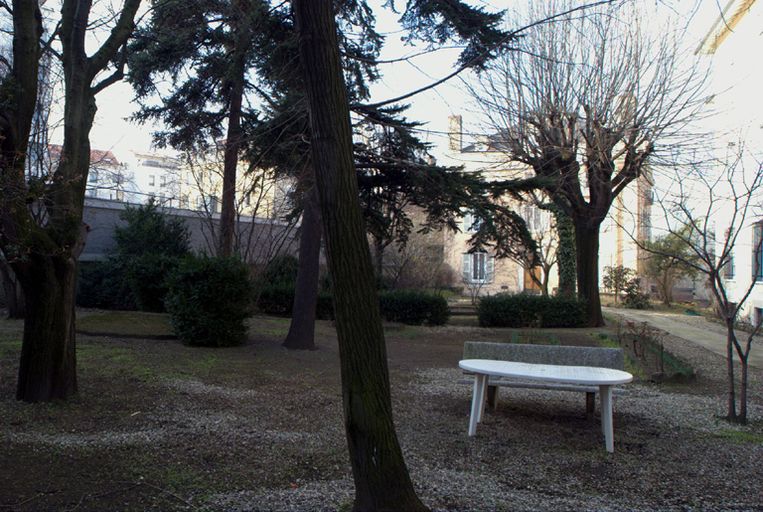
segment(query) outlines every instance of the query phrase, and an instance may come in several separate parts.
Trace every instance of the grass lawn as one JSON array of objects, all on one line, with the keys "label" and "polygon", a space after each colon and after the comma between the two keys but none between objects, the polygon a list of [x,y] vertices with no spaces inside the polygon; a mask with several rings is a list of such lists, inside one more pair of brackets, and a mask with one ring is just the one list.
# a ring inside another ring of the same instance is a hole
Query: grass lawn
[{"label": "grass lawn", "polygon": [[[288,351],[279,346],[290,324],[287,318],[251,317],[248,340],[243,346],[223,349],[192,348],[162,337],[171,332],[166,316],[145,313],[80,311],[78,337],[79,397],[67,402],[31,405],[13,400],[23,323],[0,319],[0,510],[36,511],[41,510],[339,510],[351,503],[352,481],[344,436],[336,333],[330,322],[317,322],[317,351]],[[386,335],[397,432],[415,483],[424,501],[436,510],[652,510],[660,508],[752,509],[759,505],[763,427],[758,419],[744,429],[720,422],[712,415],[723,402],[722,383],[704,383],[708,394],[684,394],[684,388],[634,385],[617,402],[615,412],[615,455],[604,452],[599,424],[585,417],[584,397],[569,393],[514,389],[502,395],[498,411],[487,415],[475,438],[466,437],[471,387],[457,382],[463,376],[456,367],[465,340],[528,341],[594,345],[608,329],[513,330],[463,326],[417,327],[387,324]],[[760,418],[760,408],[753,406],[753,417]]]}]

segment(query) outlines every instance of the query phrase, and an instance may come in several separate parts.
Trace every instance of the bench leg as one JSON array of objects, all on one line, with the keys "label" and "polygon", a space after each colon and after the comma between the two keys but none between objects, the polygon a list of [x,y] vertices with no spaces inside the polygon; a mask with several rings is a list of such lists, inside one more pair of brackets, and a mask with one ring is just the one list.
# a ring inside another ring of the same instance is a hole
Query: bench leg
[{"label": "bench leg", "polygon": [[481,418],[481,411],[484,407],[484,398],[487,376],[482,374],[475,374],[474,377],[473,393],[470,418],[468,432],[468,436],[475,436],[477,424]]},{"label": "bench leg", "polygon": [[591,392],[586,392],[586,414],[588,418],[593,417],[595,410],[595,393]]},{"label": "bench leg", "polygon": [[498,386],[487,386],[487,408],[491,411],[495,411],[497,407],[498,391]]},{"label": "bench leg", "polygon": [[605,439],[605,447],[608,452],[614,453],[613,424],[612,390],[611,386],[603,385],[600,387],[601,415],[602,429]]}]

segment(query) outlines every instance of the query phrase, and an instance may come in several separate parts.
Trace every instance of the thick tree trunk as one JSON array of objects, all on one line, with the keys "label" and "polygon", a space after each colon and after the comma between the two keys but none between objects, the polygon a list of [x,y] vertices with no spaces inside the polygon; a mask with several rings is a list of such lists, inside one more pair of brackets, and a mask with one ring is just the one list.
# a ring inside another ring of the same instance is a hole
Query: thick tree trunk
[{"label": "thick tree trunk", "polygon": [[727,419],[730,421],[737,421],[736,400],[735,386],[734,357],[733,340],[735,336],[733,328],[733,319],[729,320],[727,317],[726,321],[727,333],[727,376],[728,380],[727,413]]},{"label": "thick tree trunk", "polygon": [[316,188],[312,187],[305,195],[300,237],[299,264],[295,289],[295,294],[289,331],[283,344],[287,349],[310,350],[315,349],[314,335],[319,282],[320,245],[322,234],[320,211]]},{"label": "thick tree trunk", "polygon": [[587,322],[588,327],[598,327],[604,325],[599,292],[598,260],[599,252],[599,224],[592,227],[588,225],[575,225],[576,243],[578,297],[586,302]]},{"label": "thick tree trunk", "polygon": [[25,312],[25,304],[23,290],[22,286],[9,264],[5,260],[0,260],[0,279],[2,279],[4,296],[8,312],[8,318],[15,319],[19,319],[24,318]]},{"label": "thick tree trunk", "polygon": [[576,270],[575,235],[574,226],[570,217],[560,210],[555,208],[554,213],[556,218],[556,222],[558,238],[557,257],[558,283],[558,295],[566,297],[574,297],[576,290]]},{"label": "thick tree trunk", "polygon": [[334,301],[341,366],[345,426],[356,491],[353,511],[420,511],[426,509],[415,494],[396,435],[392,412],[386,350],[377,296],[373,281],[373,267],[358,198],[357,179],[353,162],[352,141],[347,94],[340,62],[332,0],[294,0],[292,4],[298,30],[300,54],[309,104],[312,135],[312,151],[330,270],[333,281]]},{"label": "thick tree trunk", "polygon": [[77,392],[75,342],[75,311],[74,307],[76,283],[76,259],[72,254],[48,255],[32,255],[18,274],[24,286],[27,311],[24,324],[24,332],[16,398],[28,402],[37,402],[68,398]]}]

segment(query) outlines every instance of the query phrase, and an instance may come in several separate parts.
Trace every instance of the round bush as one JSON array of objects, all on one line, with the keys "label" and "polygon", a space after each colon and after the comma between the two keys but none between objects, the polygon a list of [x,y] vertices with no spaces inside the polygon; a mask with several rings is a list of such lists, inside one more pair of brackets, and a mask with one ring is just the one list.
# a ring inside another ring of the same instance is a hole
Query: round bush
[{"label": "round bush", "polygon": [[240,261],[232,258],[188,257],[182,261],[169,280],[169,290],[165,301],[176,335],[187,345],[215,347],[232,346],[240,344],[244,341],[246,333],[245,319],[250,315],[252,289],[247,266]]}]

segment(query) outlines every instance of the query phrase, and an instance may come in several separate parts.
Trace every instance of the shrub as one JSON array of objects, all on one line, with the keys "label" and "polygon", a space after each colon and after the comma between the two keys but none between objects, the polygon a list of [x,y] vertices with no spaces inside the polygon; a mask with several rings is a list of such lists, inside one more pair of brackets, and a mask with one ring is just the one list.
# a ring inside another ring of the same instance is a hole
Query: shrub
[{"label": "shrub", "polygon": [[449,316],[449,309],[446,301],[443,297],[416,291],[401,290],[397,291],[381,292],[380,297],[381,314],[386,320],[415,325],[420,325],[424,323],[431,325],[442,325],[446,323]]},{"label": "shrub", "polygon": [[[447,301],[442,297],[415,291],[390,291],[380,293],[380,304],[381,314],[386,320],[415,325],[426,323],[430,325],[442,325],[447,322],[449,315]],[[262,290],[259,296],[257,307],[261,313],[287,317],[291,316],[294,297],[294,287],[269,287]],[[318,297],[316,312],[316,319],[334,319],[334,314],[332,298],[330,294],[321,291]]]},{"label": "shrub", "polygon": [[296,257],[289,255],[283,255],[274,258],[268,263],[259,279],[263,288],[295,288],[299,263]]},{"label": "shrub", "polygon": [[111,259],[106,261],[86,262],[79,263],[76,302],[79,307],[86,307],[108,309],[133,310],[137,308],[131,290],[123,278],[125,270],[120,261]]},{"label": "shrub", "polygon": [[516,295],[500,294],[481,298],[478,308],[479,325],[483,327],[542,327],[546,328],[559,327],[577,327],[585,325],[586,318],[585,303],[573,298],[536,296],[521,294]]},{"label": "shrub", "polygon": [[169,278],[169,290],[165,301],[176,335],[186,344],[198,346],[220,347],[237,345],[243,342],[246,334],[245,320],[250,313],[252,289],[247,266],[235,258],[186,257]]},{"label": "shrub", "polygon": [[164,303],[168,290],[168,278],[177,268],[181,261],[179,257],[156,253],[147,253],[128,260],[126,272],[126,280],[136,304],[141,311],[164,312],[166,307]]},{"label": "shrub", "polygon": [[[294,287],[282,286],[276,286],[274,287],[267,287],[260,291],[257,306],[258,311],[262,313],[276,316],[291,317],[295,293]],[[316,307],[316,318],[324,320],[334,319],[332,297],[329,293],[319,292]]]},{"label": "shrub", "polygon": [[159,210],[157,205],[152,199],[148,204],[135,207],[128,206],[119,218],[126,224],[115,228],[116,247],[107,261],[83,265],[80,270],[77,305],[110,309],[140,309],[146,311],[164,311],[164,300],[167,290],[166,279],[177,266],[179,259],[189,253],[189,232],[182,219],[167,216]]},{"label": "shrub", "polygon": [[626,308],[637,309],[650,309],[649,294],[642,293],[640,289],[640,283],[638,278],[632,278],[626,285],[624,289],[625,293],[623,303]]}]

